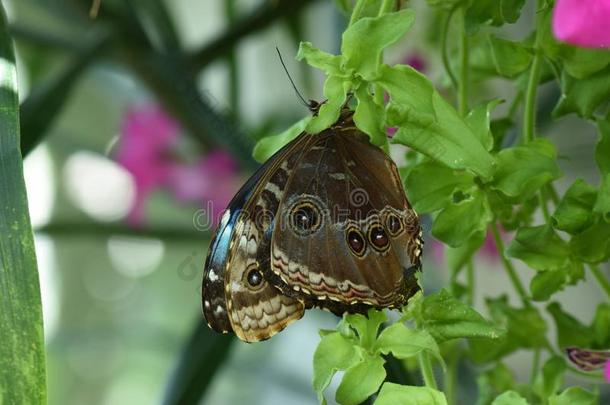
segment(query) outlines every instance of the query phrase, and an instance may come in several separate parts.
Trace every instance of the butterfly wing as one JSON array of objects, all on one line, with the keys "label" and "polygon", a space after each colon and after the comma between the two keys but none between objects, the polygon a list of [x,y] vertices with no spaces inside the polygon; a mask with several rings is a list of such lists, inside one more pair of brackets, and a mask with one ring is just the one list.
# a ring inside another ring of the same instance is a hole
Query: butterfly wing
[{"label": "butterfly wing", "polygon": [[275,214],[278,208],[282,193],[291,172],[290,164],[296,161],[309,137],[303,135],[284,147],[254,174],[236,195],[222,218],[218,229],[212,241],[206,261],[203,283],[203,311],[210,328],[223,333],[234,331],[240,339],[250,342],[266,339],[286,327],[289,323],[302,317],[305,308],[302,300],[284,294],[263,276],[269,272],[270,243]]},{"label": "butterfly wing", "polygon": [[368,137],[353,127],[337,126],[322,132],[302,155],[295,167],[281,203],[272,238],[272,271],[288,286],[313,298],[319,306],[326,307],[336,312],[353,311],[363,304],[378,307],[401,307],[418,288],[414,273],[420,267],[421,233],[417,217],[407,201],[396,166],[385,153],[368,142]]}]

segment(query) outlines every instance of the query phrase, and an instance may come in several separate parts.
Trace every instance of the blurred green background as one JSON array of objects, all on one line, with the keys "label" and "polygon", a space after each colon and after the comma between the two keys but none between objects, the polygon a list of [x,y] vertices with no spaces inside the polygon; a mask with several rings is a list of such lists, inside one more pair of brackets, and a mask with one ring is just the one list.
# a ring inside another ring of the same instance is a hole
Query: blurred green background
[{"label": "blurred green background", "polygon": [[[338,318],[315,310],[267,342],[249,345],[210,332],[201,320],[200,283],[211,227],[201,227],[208,201],[223,201],[214,192],[221,188],[233,192],[257,165],[249,155],[256,139],[277,133],[308,113],[295,96],[276,54],[276,46],[282,51],[289,71],[306,98],[321,99],[323,77],[293,60],[300,41],[310,41],[326,51],[337,52],[346,19],[333,2],[308,0],[102,0],[96,19],[90,17],[91,0],[4,0],[16,42],[22,103],[22,142],[31,215],[35,227],[42,291],[48,361],[49,404],[187,403],[226,404],[317,404],[311,385],[312,359],[320,328],[333,328]],[[188,192],[204,183],[211,191],[207,197],[182,198],[166,183],[152,187],[144,197],[139,221],[129,221],[139,190],[137,177],[118,161],[131,115],[152,108],[180,127],[175,142],[162,159],[179,168],[191,168],[214,151],[225,151],[238,169],[212,175],[208,170],[189,170]],[[541,87],[541,129],[552,134],[561,154],[565,186],[580,176],[596,184],[593,154],[595,131],[578,120],[567,118],[551,127],[546,119],[559,94],[553,84]],[[421,1],[411,2],[418,11],[417,23],[405,42],[394,46],[385,59],[416,64],[442,88],[447,84],[440,62],[438,19]],[[588,322],[594,314],[588,312],[602,297],[596,286],[586,281],[556,296],[574,314]],[[509,290],[494,249],[479,257],[477,286],[488,295],[496,295]],[[424,270],[426,287],[431,291],[444,285],[448,276],[442,257],[442,248],[428,237]],[[508,82],[475,82],[476,99],[514,97]],[[461,369],[460,395],[465,404],[475,395],[471,368],[465,363]],[[527,14],[517,24],[506,29],[506,36],[522,37],[532,22]],[[510,356],[509,363],[524,374],[530,360],[523,352]],[[405,148],[395,147],[391,155],[404,163]],[[523,277],[528,281],[534,272],[523,269]],[[477,297],[477,306],[482,309],[483,295]],[[497,109],[501,116],[507,105]]]}]

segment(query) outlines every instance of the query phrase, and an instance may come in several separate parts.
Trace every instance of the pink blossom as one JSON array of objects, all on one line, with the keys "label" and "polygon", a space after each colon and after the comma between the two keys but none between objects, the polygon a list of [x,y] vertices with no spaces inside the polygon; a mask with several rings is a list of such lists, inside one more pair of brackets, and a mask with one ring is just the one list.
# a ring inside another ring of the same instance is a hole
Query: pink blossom
[{"label": "pink blossom", "polygon": [[143,223],[145,201],[153,190],[162,189],[170,191],[180,203],[195,203],[199,206],[213,210],[209,213],[216,222],[219,215],[226,206],[239,186],[238,168],[235,162],[227,152],[217,149],[198,159],[196,163],[184,163],[182,159],[177,159],[173,150],[178,139],[180,130],[179,125],[164,110],[157,106],[145,106],[130,109],[125,118],[121,130],[121,137],[116,160],[131,173],[135,184],[135,200],[126,220],[133,226],[139,226]]},{"label": "pink blossom", "polygon": [[610,360],[606,362],[604,371],[604,375],[607,382],[610,382]]},{"label": "pink blossom", "polygon": [[610,0],[557,0],[554,10],[552,26],[555,37],[564,42],[574,45],[583,47],[600,48],[610,47],[610,29],[608,25],[610,21]]}]

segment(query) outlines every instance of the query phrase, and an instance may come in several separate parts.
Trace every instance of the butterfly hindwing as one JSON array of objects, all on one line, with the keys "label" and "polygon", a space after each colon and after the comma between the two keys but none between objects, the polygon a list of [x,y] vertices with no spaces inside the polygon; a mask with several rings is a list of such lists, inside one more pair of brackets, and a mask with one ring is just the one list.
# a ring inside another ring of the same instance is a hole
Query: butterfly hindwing
[{"label": "butterfly hindwing", "polygon": [[240,339],[250,342],[266,339],[281,330],[289,323],[303,316],[304,306],[302,300],[285,295],[263,276],[268,273],[271,234],[273,222],[279,203],[284,185],[287,183],[290,172],[289,164],[296,159],[289,153],[301,149],[298,145],[306,139],[302,138],[287,145],[254,174],[234,198],[222,218],[220,225],[212,242],[206,262],[203,284],[203,306],[206,319],[212,328],[221,332],[234,331]]}]

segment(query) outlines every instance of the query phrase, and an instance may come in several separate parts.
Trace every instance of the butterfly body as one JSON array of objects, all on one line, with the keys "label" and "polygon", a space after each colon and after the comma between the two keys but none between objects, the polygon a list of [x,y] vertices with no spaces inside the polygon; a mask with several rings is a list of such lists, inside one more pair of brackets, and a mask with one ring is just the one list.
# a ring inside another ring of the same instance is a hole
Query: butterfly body
[{"label": "butterfly body", "polygon": [[368,138],[353,125],[352,113],[345,109],[337,124],[317,135],[301,134],[270,158],[250,179],[233,199],[218,228],[206,260],[203,284],[203,302],[205,318],[213,329],[220,332],[234,331],[241,339],[250,342],[268,338],[302,316],[306,308],[321,307],[339,315],[345,312],[364,312],[369,308],[401,308],[418,289],[416,273],[419,269],[422,243],[418,219],[407,200],[395,164],[382,150],[369,143]]}]

